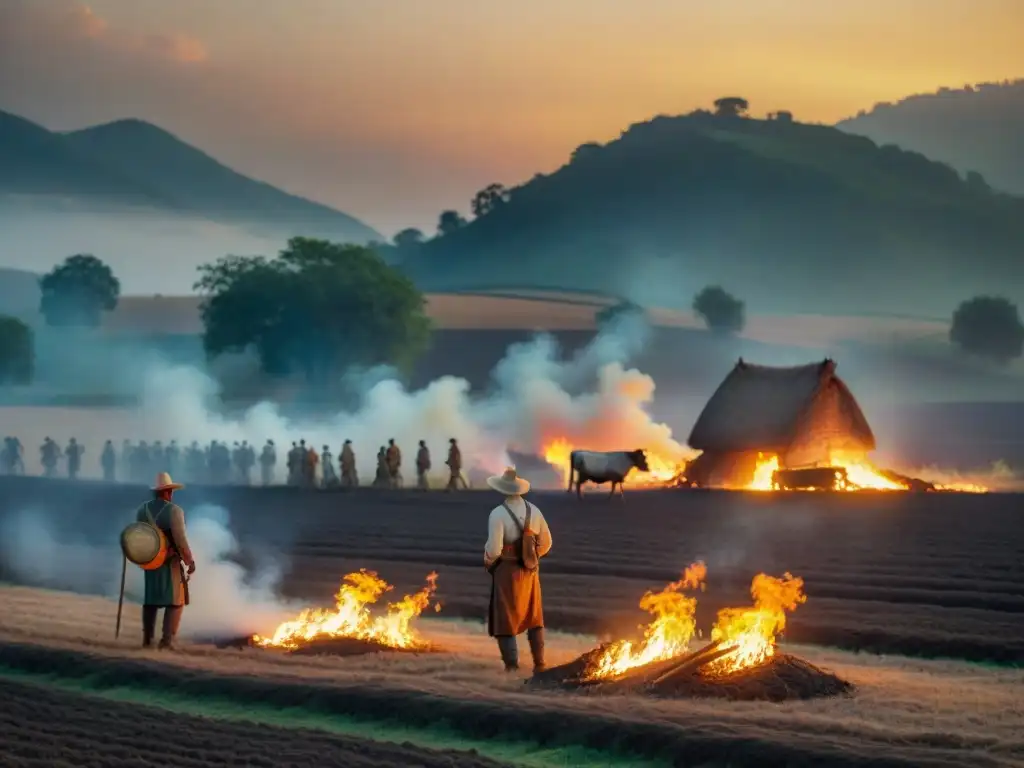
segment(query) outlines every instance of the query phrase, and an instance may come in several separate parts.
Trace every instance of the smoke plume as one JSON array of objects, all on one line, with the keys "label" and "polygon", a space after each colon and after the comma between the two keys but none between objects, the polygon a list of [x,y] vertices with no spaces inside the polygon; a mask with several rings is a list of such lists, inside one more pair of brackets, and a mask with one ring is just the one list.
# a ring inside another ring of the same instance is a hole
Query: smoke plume
[{"label": "smoke plume", "polygon": [[685,449],[673,439],[669,426],[655,422],[647,411],[656,389],[652,378],[626,365],[647,341],[649,327],[641,316],[623,315],[607,326],[584,349],[565,359],[554,338],[542,334],[528,342],[512,345],[492,372],[490,389],[483,395],[471,395],[469,382],[458,377],[444,376],[417,390],[408,390],[386,367],[346,374],[344,382],[356,395],[356,407],[331,414],[293,415],[271,402],[262,402],[239,414],[226,415],[218,409],[219,386],[215,378],[196,366],[165,364],[141,357],[140,407],[136,410],[67,409],[45,426],[37,417],[18,432],[26,446],[26,463],[32,473],[38,462],[36,446],[48,435],[63,443],[72,435],[88,447],[82,470],[88,477],[99,474],[99,454],[104,440],[136,440],[208,444],[212,439],[229,443],[245,440],[257,447],[272,438],[278,451],[277,480],[281,482],[284,456],[292,441],[303,439],[318,450],[327,444],[336,455],[343,440],[352,439],[361,481],[366,482],[375,473],[377,449],[392,438],[407,453],[406,466],[419,440],[425,440],[433,453],[434,475],[443,476],[443,461],[450,437],[458,439],[467,471],[498,472],[510,461],[508,450],[537,455],[545,444],[559,437],[594,450],[647,448],[665,457],[682,456]]},{"label": "smoke plume", "polygon": [[[238,550],[238,543],[229,528],[229,513],[223,508],[211,505],[199,505],[188,512],[188,536],[203,545],[195,548],[196,564],[190,606],[184,615],[181,631],[182,637],[195,638],[235,637],[255,632],[265,632],[296,613],[303,606],[282,601],[277,595],[284,564],[280,558],[262,557],[260,568],[248,574],[241,566],[230,559]],[[57,517],[40,508],[32,508],[0,518],[0,562],[8,578],[20,584],[98,595],[116,599],[118,595],[122,557],[117,544],[119,530],[89,538],[60,524]],[[143,594],[143,571],[129,563],[125,591],[126,601],[141,602]],[[115,542],[97,545],[96,541]]]}]

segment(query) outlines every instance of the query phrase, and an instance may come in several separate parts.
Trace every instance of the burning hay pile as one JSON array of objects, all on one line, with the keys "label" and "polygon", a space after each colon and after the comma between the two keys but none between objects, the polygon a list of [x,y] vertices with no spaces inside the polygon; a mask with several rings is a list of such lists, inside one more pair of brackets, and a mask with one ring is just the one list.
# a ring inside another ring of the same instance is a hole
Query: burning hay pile
[{"label": "burning hay pile", "polygon": [[[419,591],[387,606],[385,612],[373,615],[371,608],[391,586],[374,572],[362,569],[344,577],[335,598],[335,609],[306,609],[294,619],[280,624],[271,636],[252,635],[217,644],[221,647],[250,647],[283,651],[300,655],[335,655],[344,656],[383,651],[430,651],[436,650],[420,637],[411,623],[428,608],[436,591],[437,573],[428,574],[426,585]],[[434,602],[434,609],[439,612],[441,604]]]},{"label": "burning hay pile", "polygon": [[681,580],[671,583],[659,593],[647,592],[639,605],[654,615],[639,643],[621,640],[602,645],[567,664],[540,672],[530,681],[531,685],[606,691],[640,691],[659,696],[684,697],[717,697],[738,700],[765,700],[778,701],[840,695],[853,690],[849,683],[792,655],[778,652],[775,640],[785,627],[786,615],[806,600],[802,580],[785,573],[781,579],[758,573],[751,584],[752,607],[721,609],[711,633],[711,642],[696,651],[687,651],[695,630],[696,598],[682,592],[705,588],[706,566],[701,562],[688,567]]}]

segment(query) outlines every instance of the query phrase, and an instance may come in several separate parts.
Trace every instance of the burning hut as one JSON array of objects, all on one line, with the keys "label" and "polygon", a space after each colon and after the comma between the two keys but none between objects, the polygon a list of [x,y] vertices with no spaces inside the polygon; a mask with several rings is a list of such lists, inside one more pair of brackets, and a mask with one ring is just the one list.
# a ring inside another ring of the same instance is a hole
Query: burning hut
[{"label": "burning hut", "polygon": [[[798,470],[834,467],[842,470],[830,474],[829,482],[846,483],[848,471],[875,447],[875,437],[853,394],[836,374],[836,364],[831,358],[815,364],[791,367],[774,367],[750,364],[741,358],[707,403],[690,434],[689,445],[703,453],[686,466],[686,481],[692,485],[742,488],[778,485],[780,476],[788,483],[800,483]],[[857,457],[853,462],[839,457]]]}]

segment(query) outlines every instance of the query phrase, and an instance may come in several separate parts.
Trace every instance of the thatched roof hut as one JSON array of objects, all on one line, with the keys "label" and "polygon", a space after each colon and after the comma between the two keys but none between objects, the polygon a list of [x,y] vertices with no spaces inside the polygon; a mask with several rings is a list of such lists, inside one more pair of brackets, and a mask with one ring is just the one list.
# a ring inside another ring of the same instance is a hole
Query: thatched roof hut
[{"label": "thatched roof hut", "polygon": [[735,465],[740,457],[755,456],[759,453],[778,455],[781,467],[808,467],[828,462],[831,451],[864,452],[875,449],[875,439],[867,420],[849,389],[835,374],[836,363],[829,359],[814,364],[792,367],[774,367],[754,365],[740,359],[709,401],[695,424],[688,442],[691,447],[703,452],[704,464]]}]

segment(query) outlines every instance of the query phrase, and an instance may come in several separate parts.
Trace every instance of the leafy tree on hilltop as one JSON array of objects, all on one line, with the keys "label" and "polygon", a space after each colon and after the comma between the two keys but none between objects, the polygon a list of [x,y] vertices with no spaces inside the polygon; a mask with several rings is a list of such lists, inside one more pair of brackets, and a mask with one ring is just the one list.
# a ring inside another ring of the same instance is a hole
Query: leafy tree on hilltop
[{"label": "leafy tree on hilltop", "polygon": [[745,98],[732,96],[719,98],[714,103],[716,117],[744,117],[749,109],[749,103]]},{"label": "leafy tree on hilltop", "polygon": [[479,191],[474,197],[471,203],[471,209],[475,217],[479,218],[486,215],[509,201],[510,197],[509,191],[502,184],[494,183]]},{"label": "leafy tree on hilltop", "polygon": [[424,239],[424,235],[422,231],[416,228],[406,228],[397,233],[393,239],[394,245],[400,249],[407,249],[416,247],[423,243]]},{"label": "leafy tree on hilltop", "polygon": [[595,323],[599,330],[607,327],[621,317],[634,316],[644,316],[644,310],[640,305],[628,300],[622,300],[615,304],[607,306],[599,311],[595,315]]},{"label": "leafy tree on hilltop", "polygon": [[279,377],[301,372],[309,383],[324,384],[350,366],[388,364],[406,367],[425,349],[430,336],[424,297],[404,274],[386,264],[376,252],[363,246],[338,244],[298,236],[275,258],[230,256],[200,267],[201,278],[194,287],[203,293],[204,348],[209,356],[254,347],[265,372]]},{"label": "leafy tree on hilltop", "polygon": [[1004,364],[1024,354],[1024,326],[1019,315],[1017,306],[1004,297],[978,296],[961,303],[954,313],[950,330],[950,340],[966,352]]},{"label": "leafy tree on hilltop", "polygon": [[32,381],[34,366],[34,354],[33,335],[29,326],[17,318],[6,316],[0,316],[0,384],[26,384]]},{"label": "leafy tree on hilltop", "polygon": [[444,236],[452,233],[462,228],[466,224],[466,220],[455,210],[446,210],[441,213],[439,217],[437,229],[439,235]]},{"label": "leafy tree on hilltop", "polygon": [[727,333],[737,333],[742,330],[745,325],[745,303],[737,299],[719,286],[710,286],[705,288],[695,296],[692,306],[695,313],[702,318],[709,329],[716,332]]},{"label": "leafy tree on hilltop", "polygon": [[49,326],[75,326],[98,327],[103,311],[111,311],[116,307],[120,293],[120,284],[110,268],[104,262],[92,255],[80,254],[69,257],[40,279],[41,294],[40,310]]}]

